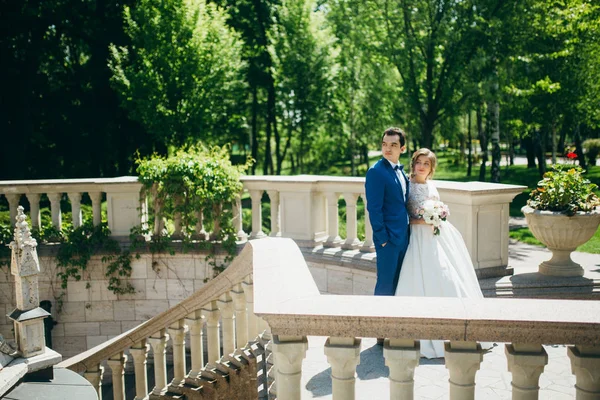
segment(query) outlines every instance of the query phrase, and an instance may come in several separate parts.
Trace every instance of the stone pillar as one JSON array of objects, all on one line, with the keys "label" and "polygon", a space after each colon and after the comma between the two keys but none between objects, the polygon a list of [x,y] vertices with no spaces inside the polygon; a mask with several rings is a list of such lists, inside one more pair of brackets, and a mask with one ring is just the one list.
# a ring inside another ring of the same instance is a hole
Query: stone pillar
[{"label": "stone pillar", "polygon": [[253,282],[252,275],[249,275],[243,283],[243,291],[245,295],[246,304],[247,320],[247,329],[248,327],[247,336],[248,341],[254,341],[259,333],[259,324],[258,317],[254,313],[254,301]]},{"label": "stone pillar", "polygon": [[132,228],[143,225],[145,218],[144,213],[146,199],[141,196],[142,183],[136,183],[123,183],[116,185],[104,185],[107,198],[107,223],[113,237],[127,238],[128,239]]},{"label": "stone pillar", "polygon": [[135,400],[141,400],[145,399],[148,393],[147,364],[148,345],[146,344],[146,340],[142,340],[129,349],[133,358],[135,379],[136,393]]},{"label": "stone pillar", "polygon": [[391,400],[414,399],[414,374],[415,368],[419,365],[420,355],[420,346],[419,342],[411,339],[406,340],[400,339],[385,339],[383,352],[385,360],[385,365],[389,367],[390,395]]},{"label": "stone pillar", "polygon": [[241,284],[236,284],[231,292],[232,297],[234,302],[235,316],[236,322],[235,324],[236,328],[236,347],[238,350],[244,348],[248,341],[248,329],[246,309],[246,300],[244,292]]},{"label": "stone pillar", "polygon": [[98,364],[93,367],[85,371],[83,375],[85,379],[89,381],[96,391],[99,399],[102,399],[102,378],[104,367]]},{"label": "stone pillar", "polygon": [[328,221],[327,226],[327,230],[328,236],[326,240],[323,245],[325,247],[337,247],[342,241],[339,235],[339,210],[338,203],[339,193],[326,193],[327,211],[327,217]]},{"label": "stone pillar", "polygon": [[361,252],[375,252],[374,244],[372,240],[373,232],[369,217],[369,213],[367,207],[367,199],[364,193],[360,195],[363,200],[365,215],[364,214],[365,222],[365,239],[360,249]]},{"label": "stone pillar", "polygon": [[568,347],[568,356],[571,361],[571,368],[572,372],[576,377],[576,400],[596,400],[600,398],[600,347],[590,347],[577,345]]},{"label": "stone pillar", "polygon": [[262,238],[266,236],[262,229],[262,211],[261,202],[263,190],[251,190],[250,192],[252,208],[252,230],[250,238],[253,239]]},{"label": "stone pillar", "polygon": [[203,315],[205,316],[207,323],[208,364],[210,364],[214,366],[220,357],[220,348],[219,325],[219,312],[216,301],[211,301],[203,311]]},{"label": "stone pillar", "polygon": [[331,366],[332,388],[332,395],[333,399],[355,399],[355,387],[356,367],[360,361],[360,349],[361,339],[349,337],[344,338],[338,337],[329,337],[326,342],[324,351],[328,361]]},{"label": "stone pillar", "polygon": [[71,203],[72,213],[72,223],[74,228],[79,228],[82,224],[81,201],[81,193],[77,192],[72,192],[67,194]]},{"label": "stone pillar", "polygon": [[174,200],[174,217],[173,221],[174,225],[174,231],[171,237],[172,239],[179,240],[183,238],[183,234],[182,229],[183,229],[181,208],[183,204],[183,200],[181,195],[175,195],[173,200]]},{"label": "stone pillar", "polygon": [[270,236],[275,237],[281,237],[280,226],[280,215],[279,210],[280,212],[279,201],[279,192],[276,190],[268,190],[267,193],[270,199],[270,205],[271,231]]},{"label": "stone pillar", "polygon": [[198,240],[206,240],[207,238],[207,233],[204,226],[204,216],[202,208],[195,211],[196,222],[194,235],[193,233],[192,237],[193,239]]},{"label": "stone pillar", "polygon": [[305,336],[300,337],[282,336],[274,335],[273,342],[274,365],[276,376],[275,381],[277,386],[276,390],[277,398],[288,400],[301,400],[301,382],[302,360],[305,358],[308,347],[308,342]]},{"label": "stone pillar", "polygon": [[187,325],[189,326],[190,334],[191,369],[188,375],[192,378],[196,378],[200,373],[204,365],[203,344],[203,332],[202,328],[204,323],[204,319],[201,310],[195,311],[186,318]]},{"label": "stone pillar", "polygon": [[101,212],[101,207],[102,193],[100,192],[88,192],[88,194],[92,202],[93,220],[93,226],[97,226],[101,225],[102,221]]},{"label": "stone pillar", "polygon": [[5,196],[9,204],[9,215],[11,226],[12,227],[16,226],[15,225],[16,220],[18,212],[17,209],[18,208],[21,195],[19,194],[5,194]]},{"label": "stone pillar", "polygon": [[14,277],[15,289],[16,307],[8,317],[13,321],[16,342],[19,350],[25,359],[45,352],[45,337],[43,319],[50,314],[39,306],[38,276],[40,270],[36,247],[38,243],[31,236],[30,232],[22,206],[18,206],[14,234],[14,239],[9,246],[11,250],[11,273]]},{"label": "stone pillar", "polygon": [[539,378],[548,362],[548,356],[544,348],[539,344],[518,344],[514,343],[505,345],[505,352],[507,359],[508,369],[512,374],[512,400],[537,400],[539,397]]},{"label": "stone pillar", "polygon": [[241,200],[241,194],[236,196],[235,200],[235,204],[233,208],[233,223],[234,229],[237,229],[237,233],[236,235],[240,241],[247,240],[248,236],[243,229],[243,210]]},{"label": "stone pillar", "polygon": [[60,206],[60,202],[62,195],[61,193],[48,193],[47,195],[51,204],[52,223],[55,228],[60,231],[62,228],[62,220]]},{"label": "stone pillar", "polygon": [[223,207],[223,203],[216,203],[218,204],[213,204],[212,210],[213,218],[213,230],[210,235],[209,234],[211,240],[215,240],[215,241],[220,239],[221,227],[221,223],[220,218],[222,214]]},{"label": "stone pillar", "polygon": [[30,193],[26,195],[30,206],[30,214],[32,229],[40,231],[41,229],[40,201],[41,194],[37,193]]},{"label": "stone pillar", "polygon": [[217,303],[221,316],[223,343],[223,354],[225,355],[232,354],[235,350],[234,304],[232,299],[230,293],[226,293],[221,297]]},{"label": "stone pillar", "polygon": [[167,372],[166,357],[166,346],[169,336],[164,328],[160,330],[160,331],[150,337],[148,340],[153,349],[155,380],[155,386],[152,392],[153,395],[162,396],[167,390],[167,377],[166,370]]},{"label": "stone pillar", "polygon": [[184,382],[186,370],[185,347],[185,322],[183,318],[168,327],[169,336],[172,338],[173,363],[174,377],[170,385],[178,386]]},{"label": "stone pillar", "polygon": [[125,400],[125,392],[124,371],[125,363],[128,357],[121,352],[114,355],[107,360],[107,362],[112,371],[113,397],[114,400]]},{"label": "stone pillar", "polygon": [[360,242],[357,236],[357,213],[356,209],[358,194],[354,193],[345,193],[343,194],[346,204],[346,235],[347,239],[342,246],[342,248],[347,249],[356,249],[360,246]]},{"label": "stone pillar", "polygon": [[453,342],[445,342],[445,363],[446,367],[449,371],[450,397],[451,400],[463,400],[474,399],[475,387],[475,376],[483,359],[482,349],[479,343],[475,342],[451,341]]},{"label": "stone pillar", "polygon": [[153,236],[160,237],[164,228],[164,222],[162,212],[163,204],[163,200],[159,197],[158,192],[158,184],[154,183],[151,190],[153,202],[154,214],[154,219]]}]

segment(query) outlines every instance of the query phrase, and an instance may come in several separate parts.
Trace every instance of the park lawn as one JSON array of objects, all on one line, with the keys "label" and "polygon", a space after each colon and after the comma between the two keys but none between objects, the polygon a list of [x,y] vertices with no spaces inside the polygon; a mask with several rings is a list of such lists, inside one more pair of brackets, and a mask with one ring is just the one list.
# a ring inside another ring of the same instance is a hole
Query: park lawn
[{"label": "park lawn", "polygon": [[[529,244],[544,247],[546,247],[534,237],[529,229],[525,227],[509,231],[509,236],[513,239]],[[582,245],[577,248],[576,251],[595,254],[600,254],[600,226],[595,234],[589,241]]]}]

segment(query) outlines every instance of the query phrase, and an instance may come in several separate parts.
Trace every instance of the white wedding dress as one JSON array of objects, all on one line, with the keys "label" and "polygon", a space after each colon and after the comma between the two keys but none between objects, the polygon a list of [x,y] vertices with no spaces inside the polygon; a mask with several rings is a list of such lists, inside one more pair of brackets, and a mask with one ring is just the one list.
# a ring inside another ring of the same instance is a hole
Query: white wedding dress
[{"label": "white wedding dress", "polygon": [[[411,224],[410,242],[403,262],[395,295],[402,296],[448,297],[471,298],[483,298],[471,259],[461,234],[450,222],[443,221],[440,227],[440,235],[433,235],[433,225],[425,224]],[[411,182],[407,206],[411,218],[418,218],[417,209],[427,200],[440,200],[438,191],[430,180],[422,184]],[[420,340],[421,355],[428,358],[444,357],[444,346],[442,341]]]}]

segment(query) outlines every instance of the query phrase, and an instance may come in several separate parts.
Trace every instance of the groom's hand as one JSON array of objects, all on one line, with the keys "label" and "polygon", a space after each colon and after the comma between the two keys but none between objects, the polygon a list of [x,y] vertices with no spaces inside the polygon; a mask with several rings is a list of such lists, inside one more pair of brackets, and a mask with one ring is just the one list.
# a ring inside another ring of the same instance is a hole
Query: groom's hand
[{"label": "groom's hand", "polygon": [[386,246],[388,242],[386,242],[382,244],[382,247],[385,247]]}]

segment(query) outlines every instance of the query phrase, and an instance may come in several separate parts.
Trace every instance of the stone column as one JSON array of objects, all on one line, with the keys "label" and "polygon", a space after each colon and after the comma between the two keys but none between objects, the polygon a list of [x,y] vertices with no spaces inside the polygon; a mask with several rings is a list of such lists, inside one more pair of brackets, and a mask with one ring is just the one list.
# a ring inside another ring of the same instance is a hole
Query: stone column
[{"label": "stone column", "polygon": [[30,206],[30,214],[32,229],[39,231],[41,230],[41,226],[40,203],[40,199],[41,195],[38,193],[30,193],[26,195]]},{"label": "stone column", "polygon": [[590,347],[577,345],[568,347],[568,356],[571,361],[571,368],[572,372],[576,377],[576,400],[595,400],[600,399],[600,347]]},{"label": "stone column", "polygon": [[347,239],[342,246],[342,248],[347,249],[355,249],[360,246],[360,242],[357,236],[357,214],[356,207],[358,196],[358,194],[354,193],[345,193],[343,194],[346,204],[346,235]]},{"label": "stone column", "polygon": [[248,341],[254,341],[259,333],[259,324],[258,317],[254,313],[254,301],[253,282],[252,275],[249,275],[243,283],[243,291],[245,295],[246,304],[248,336],[247,337]]},{"label": "stone column", "polygon": [[327,230],[328,236],[326,240],[323,245],[325,247],[337,247],[342,241],[339,235],[339,212],[338,203],[339,193],[326,193],[327,211],[327,217],[328,221],[327,226]]},{"label": "stone column", "polygon": [[247,240],[248,236],[243,229],[243,210],[241,200],[241,194],[236,196],[235,203],[233,210],[234,211],[233,222],[234,229],[237,229],[237,233],[236,235],[240,241]]},{"label": "stone column", "polygon": [[92,202],[93,218],[93,226],[97,226],[101,225],[102,221],[101,212],[101,207],[102,193],[100,192],[88,192],[88,194]]},{"label": "stone column", "polygon": [[85,371],[83,375],[85,379],[89,381],[96,391],[99,399],[102,399],[102,378],[104,367],[98,364],[93,367]]},{"label": "stone column", "polygon": [[60,202],[62,194],[60,193],[49,193],[47,195],[51,204],[51,208],[52,222],[53,226],[60,231],[62,228],[62,220],[60,206]]},{"label": "stone column", "polygon": [[385,339],[383,352],[385,360],[385,365],[389,367],[390,395],[391,400],[414,399],[414,374],[415,368],[419,365],[420,355],[420,342],[410,339],[405,340],[401,339]]},{"label": "stone column", "polygon": [[446,367],[449,371],[450,397],[451,400],[463,400],[474,399],[475,387],[475,376],[480,367],[483,357],[481,346],[476,342],[451,341],[453,342],[445,342],[445,363]]},{"label": "stone column", "polygon": [[361,339],[349,337],[329,337],[326,342],[324,351],[332,370],[331,374],[332,380],[332,395],[333,399],[355,399],[355,387],[356,367],[360,361],[360,349]]},{"label": "stone column", "polygon": [[174,217],[173,221],[174,225],[174,231],[171,237],[172,239],[179,240],[183,238],[183,234],[182,229],[183,229],[182,220],[182,215],[181,208],[183,204],[183,200],[181,195],[174,195]]},{"label": "stone column", "polygon": [[210,364],[214,366],[220,357],[220,348],[219,325],[219,312],[216,301],[211,301],[203,311],[203,315],[205,316],[207,323],[208,364]]},{"label": "stone column", "polygon": [[202,208],[195,211],[196,221],[195,228],[195,232],[193,235],[193,239],[198,240],[206,240],[208,236],[204,226],[204,217]]},{"label": "stone column", "polygon": [[187,325],[189,326],[190,334],[191,369],[188,375],[193,378],[197,377],[200,373],[204,365],[203,344],[203,333],[202,329],[204,322],[201,310],[195,311],[186,318]]},{"label": "stone column", "polygon": [[71,203],[72,213],[72,223],[74,228],[79,228],[82,224],[81,201],[81,193],[77,192],[72,192],[67,194]]},{"label": "stone column", "polygon": [[160,330],[160,331],[151,336],[148,340],[153,349],[155,380],[155,386],[152,392],[153,395],[162,396],[167,390],[167,377],[166,370],[167,372],[166,357],[166,347],[169,336],[164,328]]},{"label": "stone column", "polygon": [[107,360],[107,362],[112,371],[113,397],[114,400],[125,400],[125,394],[124,371],[125,363],[128,357],[121,352],[114,355]]},{"label": "stone column", "polygon": [[223,343],[223,354],[225,355],[232,354],[235,350],[234,304],[232,299],[230,293],[226,293],[221,297],[217,303],[221,316]]},{"label": "stone column", "polygon": [[241,349],[245,347],[248,341],[248,329],[246,309],[246,300],[244,292],[241,284],[236,284],[231,292],[232,297],[234,302],[235,316],[236,322],[235,324],[236,328],[236,348]]},{"label": "stone column", "polygon": [[220,218],[222,214],[223,207],[223,203],[216,203],[218,204],[213,204],[212,210],[213,220],[213,230],[209,236],[210,240],[219,240],[219,238],[221,231],[221,223]]},{"label": "stone column", "polygon": [[505,352],[507,359],[508,369],[512,374],[512,400],[537,400],[539,397],[539,378],[548,362],[548,356],[544,348],[539,344],[518,344],[514,343],[505,345]]},{"label": "stone column", "polygon": [[148,345],[146,344],[146,340],[142,340],[129,349],[133,358],[135,379],[136,393],[135,400],[141,400],[145,399],[148,393],[147,364]]},{"label": "stone column", "polygon": [[301,382],[302,360],[305,358],[308,347],[308,342],[305,336],[300,337],[282,336],[274,335],[272,344],[274,359],[274,365],[276,376],[275,380],[276,384],[276,391],[278,399],[293,400],[301,400]]},{"label": "stone column", "polygon": [[279,200],[279,192],[276,190],[268,190],[267,193],[270,199],[270,205],[271,231],[270,236],[275,237],[281,237],[280,226],[280,216],[279,211],[280,213]]},{"label": "stone column", "polygon": [[261,190],[251,190],[250,192],[252,208],[252,230],[250,238],[253,239],[262,238],[266,236],[262,229],[262,211],[261,202],[263,191]]},{"label": "stone column", "polygon": [[172,339],[173,363],[174,375],[171,385],[178,386],[184,381],[186,369],[185,348],[185,322],[183,318],[168,327],[169,335]]},{"label": "stone column", "polygon": [[21,195],[19,194],[5,194],[5,196],[9,204],[9,215],[11,226],[12,227],[14,227],[18,213],[17,208],[18,208]]},{"label": "stone column", "polygon": [[369,213],[367,207],[367,202],[366,195],[364,193],[360,195],[363,200],[365,213],[364,217],[365,219],[365,239],[360,249],[361,252],[374,252],[375,250],[373,240],[372,242],[373,232],[372,227],[370,222]]}]

